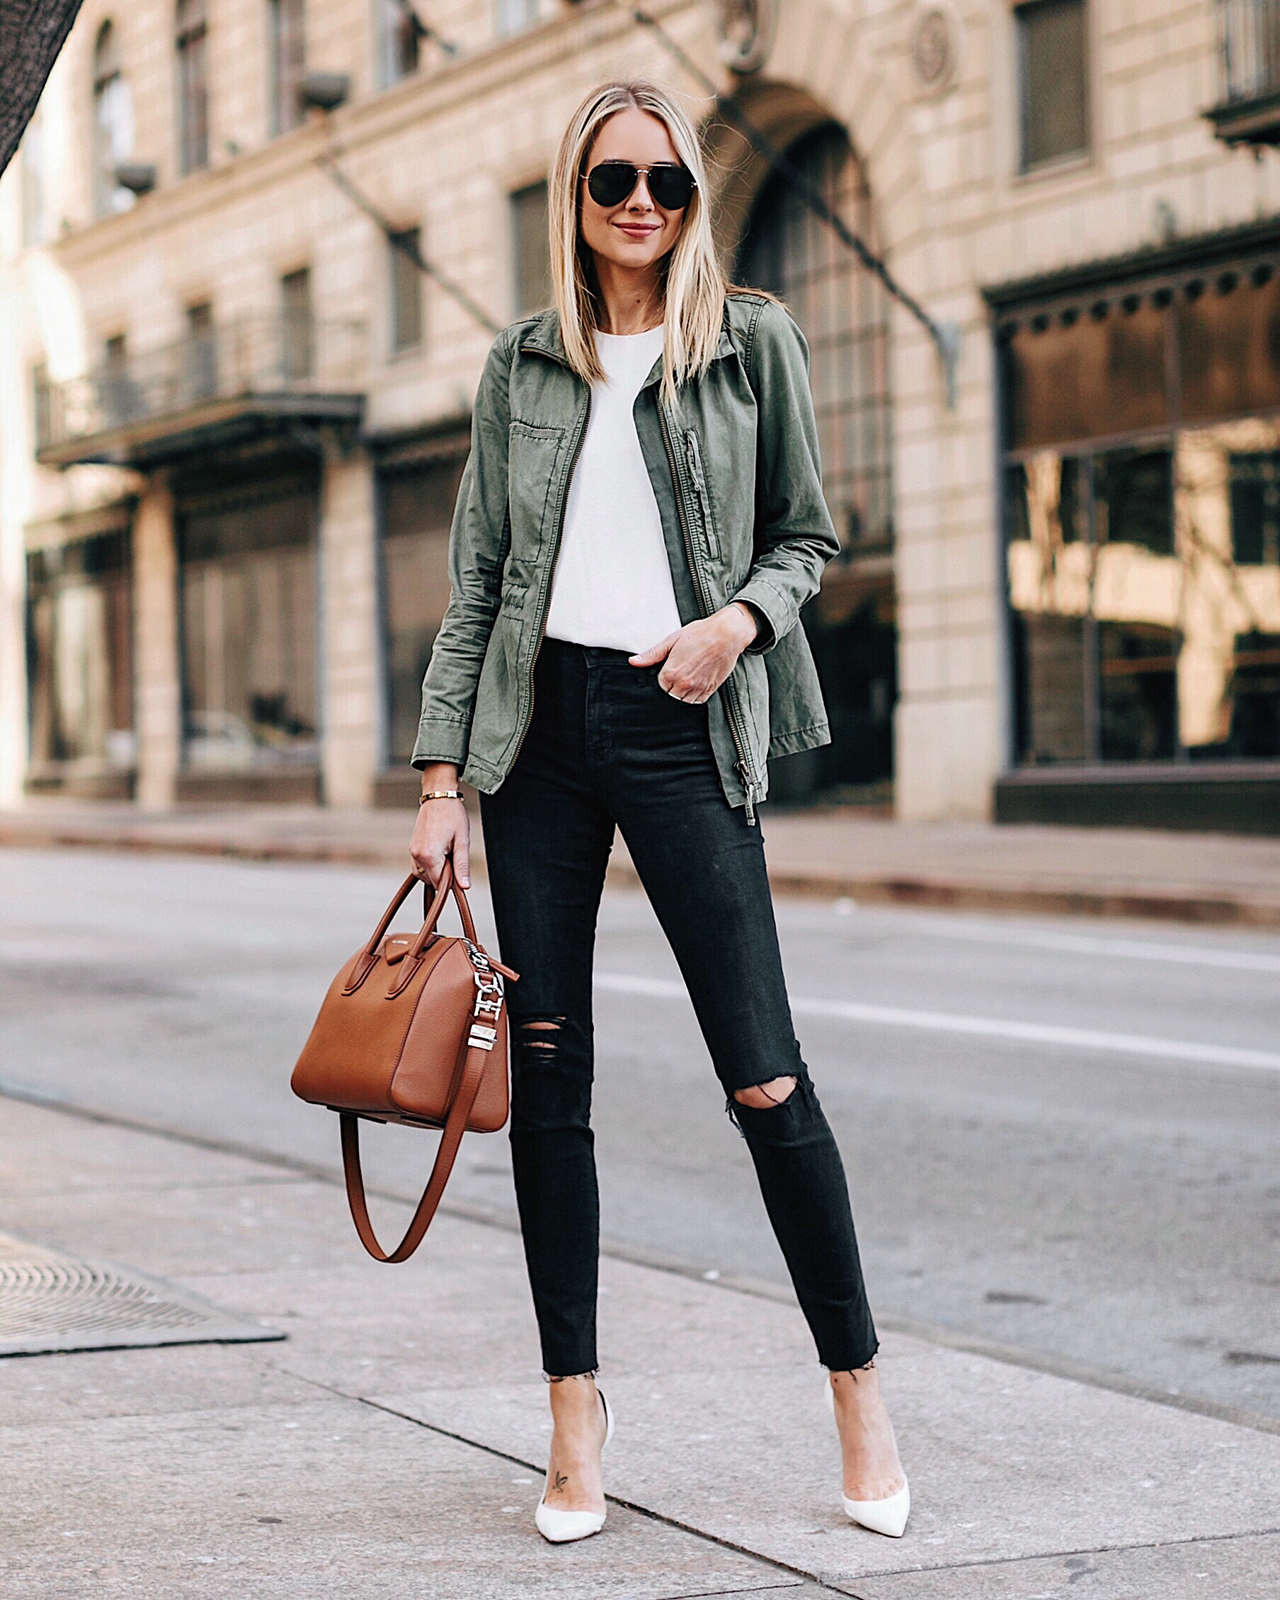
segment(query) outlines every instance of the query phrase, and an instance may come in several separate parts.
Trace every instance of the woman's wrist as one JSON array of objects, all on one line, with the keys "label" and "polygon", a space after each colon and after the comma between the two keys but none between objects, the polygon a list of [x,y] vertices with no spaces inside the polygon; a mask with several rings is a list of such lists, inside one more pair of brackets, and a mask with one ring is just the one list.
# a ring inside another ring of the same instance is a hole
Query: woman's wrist
[{"label": "woman's wrist", "polygon": [[759,635],[760,625],[758,615],[748,603],[734,600],[724,609],[731,614],[735,614],[741,620],[743,628],[743,640],[742,645],[744,649],[756,641]]},{"label": "woman's wrist", "polygon": [[421,769],[421,793],[425,794],[447,790],[457,790],[459,786],[458,766],[453,763],[432,763]]}]

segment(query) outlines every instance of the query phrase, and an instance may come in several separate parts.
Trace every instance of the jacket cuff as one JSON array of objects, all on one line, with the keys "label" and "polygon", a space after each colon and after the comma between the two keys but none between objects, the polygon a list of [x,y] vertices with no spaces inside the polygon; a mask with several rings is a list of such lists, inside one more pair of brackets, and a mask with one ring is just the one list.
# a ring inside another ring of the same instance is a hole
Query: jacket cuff
[{"label": "jacket cuff", "polygon": [[755,654],[768,653],[794,625],[798,614],[791,599],[761,575],[751,579],[732,597],[733,601],[749,605],[761,618],[762,626],[756,640],[747,647],[746,653]]},{"label": "jacket cuff", "polygon": [[469,725],[444,719],[425,718],[421,721],[410,765],[419,770],[432,762],[449,762],[461,767],[465,760],[469,741]]}]

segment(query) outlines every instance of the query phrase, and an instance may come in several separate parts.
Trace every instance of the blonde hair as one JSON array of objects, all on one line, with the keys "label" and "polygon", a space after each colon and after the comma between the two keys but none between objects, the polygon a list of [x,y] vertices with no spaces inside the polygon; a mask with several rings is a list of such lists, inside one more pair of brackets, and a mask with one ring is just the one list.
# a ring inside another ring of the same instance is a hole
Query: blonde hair
[{"label": "blonde hair", "polygon": [[582,235],[579,216],[579,181],[601,125],[616,113],[633,107],[655,116],[665,125],[677,154],[696,182],[676,243],[660,263],[664,324],[662,398],[673,404],[678,385],[705,373],[712,360],[720,337],[727,284],[715,248],[710,222],[707,176],[698,137],[692,123],[667,91],[649,81],[610,81],[591,92],[574,112],[560,144],[548,186],[551,272],[563,346],[570,367],[589,383],[603,377],[592,334],[599,324],[601,306],[593,256]]}]

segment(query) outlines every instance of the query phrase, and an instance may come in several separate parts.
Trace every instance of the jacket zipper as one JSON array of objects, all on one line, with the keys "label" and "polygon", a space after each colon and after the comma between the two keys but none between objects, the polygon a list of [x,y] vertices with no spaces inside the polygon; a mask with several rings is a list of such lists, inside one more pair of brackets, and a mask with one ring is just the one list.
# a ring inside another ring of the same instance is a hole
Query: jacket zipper
[{"label": "jacket zipper", "polygon": [[555,533],[544,580],[540,588],[537,638],[528,673],[528,709],[508,769],[513,766],[520,752],[532,721],[534,706],[534,673],[544,634],[549,605],[549,594],[565,520],[569,487],[585,434],[591,406],[591,397],[588,389],[585,406],[574,443],[557,514]]},{"label": "jacket zipper", "polygon": [[700,504],[704,542],[709,556],[717,561],[720,557],[719,539],[712,514],[709,494],[696,433],[691,429],[685,432],[686,454]]},{"label": "jacket zipper", "polygon": [[[704,617],[711,614],[711,600],[706,590],[689,529],[688,506],[684,481],[676,460],[664,405],[660,396],[657,403],[663,439],[676,489],[678,513],[688,561]],[[736,685],[730,675],[723,686],[727,691],[728,723],[738,757],[736,766],[745,791],[746,818],[749,825],[756,825],[755,805],[762,788],[747,760],[745,740],[742,735],[741,710]]]}]

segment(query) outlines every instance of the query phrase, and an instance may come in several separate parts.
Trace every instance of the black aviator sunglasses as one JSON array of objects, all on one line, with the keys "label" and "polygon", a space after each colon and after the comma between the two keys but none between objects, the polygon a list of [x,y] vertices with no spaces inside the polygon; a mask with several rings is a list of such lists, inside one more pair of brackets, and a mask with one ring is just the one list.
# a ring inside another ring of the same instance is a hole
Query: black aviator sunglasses
[{"label": "black aviator sunglasses", "polygon": [[586,178],[589,194],[598,205],[609,208],[618,206],[631,196],[642,174],[647,178],[650,195],[655,203],[664,210],[680,210],[688,205],[695,187],[693,176],[683,165],[672,163],[659,163],[644,168],[625,160],[607,160],[599,163],[591,169]]}]

